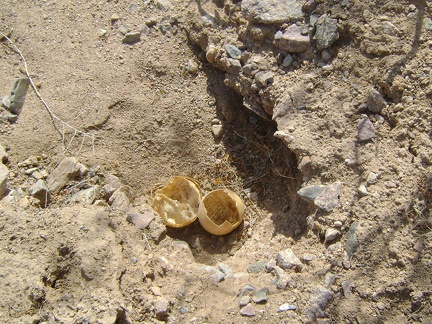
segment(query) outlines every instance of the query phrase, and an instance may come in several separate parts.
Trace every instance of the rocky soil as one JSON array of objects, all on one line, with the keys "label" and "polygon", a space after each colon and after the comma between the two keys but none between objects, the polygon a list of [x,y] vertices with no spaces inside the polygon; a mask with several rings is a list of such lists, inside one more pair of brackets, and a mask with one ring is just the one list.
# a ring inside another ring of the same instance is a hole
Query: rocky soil
[{"label": "rocky soil", "polygon": [[[316,323],[432,323],[432,217],[430,213],[432,198],[432,85],[432,4],[424,0],[397,1],[231,0],[31,1],[4,0],[0,6],[0,94],[2,98],[0,134],[0,278],[0,318],[12,323]],[[153,193],[178,175],[194,178],[205,193],[224,187],[235,191],[246,203],[245,222],[228,235],[218,236],[206,232],[197,221],[183,228],[167,228],[151,206]]]}]

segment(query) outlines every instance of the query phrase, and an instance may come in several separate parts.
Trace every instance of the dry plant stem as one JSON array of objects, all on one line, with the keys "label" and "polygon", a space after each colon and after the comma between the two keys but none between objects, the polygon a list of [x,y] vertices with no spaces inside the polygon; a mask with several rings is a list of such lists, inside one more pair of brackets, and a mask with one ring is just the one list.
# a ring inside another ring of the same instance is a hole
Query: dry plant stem
[{"label": "dry plant stem", "polygon": [[[89,134],[78,129],[69,124],[57,116],[48,105],[42,97],[34,83],[32,79],[28,70],[27,63],[23,55],[16,45],[12,41],[8,36],[1,32],[0,31],[0,35],[9,42],[13,49],[20,57],[23,63],[26,75],[27,76],[32,87],[37,96],[43,104],[45,108],[51,117],[54,128],[59,132],[62,137],[62,142],[64,151],[67,151],[76,135],[79,134],[83,136],[83,142],[86,136],[91,137],[92,143],[92,151],[94,155],[94,134]],[[74,132],[74,133],[67,146],[65,146],[65,126]],[[59,130],[56,124],[56,121],[60,122],[62,126],[62,131]],[[82,147],[82,142],[80,147]]]}]

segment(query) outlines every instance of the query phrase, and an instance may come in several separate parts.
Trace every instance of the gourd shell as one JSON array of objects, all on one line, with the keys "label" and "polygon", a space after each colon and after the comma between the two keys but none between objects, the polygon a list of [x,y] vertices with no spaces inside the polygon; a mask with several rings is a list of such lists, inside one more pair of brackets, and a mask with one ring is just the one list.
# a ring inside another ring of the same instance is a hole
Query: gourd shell
[{"label": "gourd shell", "polygon": [[231,232],[240,225],[244,217],[244,213],[245,205],[239,196],[230,190],[226,189],[220,189],[209,192],[202,200],[199,206],[198,213],[198,219],[204,229],[213,234],[218,235],[223,235]]},{"label": "gourd shell", "polygon": [[161,217],[165,225],[178,228],[188,225],[196,219],[199,205],[202,198],[201,190],[198,184],[191,178],[180,176],[175,176],[164,188],[156,190],[152,203],[153,208]]}]

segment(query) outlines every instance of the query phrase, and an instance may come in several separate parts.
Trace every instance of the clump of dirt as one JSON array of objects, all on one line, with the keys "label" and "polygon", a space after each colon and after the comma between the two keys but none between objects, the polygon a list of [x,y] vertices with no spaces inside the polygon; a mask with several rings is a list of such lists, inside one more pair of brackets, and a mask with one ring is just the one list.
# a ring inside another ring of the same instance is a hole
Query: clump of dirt
[{"label": "clump of dirt", "polygon": [[[184,1],[168,0],[80,2],[68,1],[4,2],[0,14],[0,93],[2,97],[0,159],[0,274],[3,283],[0,313],[6,321],[28,323],[58,322],[89,323],[221,323],[248,320],[259,322],[427,322],[432,320],[431,243],[431,144],[432,8],[427,1],[344,1],[336,3],[291,0],[235,1]],[[235,191],[246,204],[244,222],[230,234],[217,236],[207,233],[197,221],[183,228],[169,228],[150,206],[155,191],[178,175],[195,178],[205,192],[226,188]],[[17,77],[32,79],[20,114],[10,109],[11,91]]]}]

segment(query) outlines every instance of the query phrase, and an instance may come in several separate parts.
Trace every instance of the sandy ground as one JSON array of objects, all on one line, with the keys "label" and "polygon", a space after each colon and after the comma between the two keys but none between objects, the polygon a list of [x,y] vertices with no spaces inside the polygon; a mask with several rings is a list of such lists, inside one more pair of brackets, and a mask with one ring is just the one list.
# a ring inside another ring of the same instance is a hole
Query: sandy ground
[{"label": "sandy ground", "polygon": [[[288,51],[278,37],[294,26],[290,22],[264,23],[249,15],[253,1],[13,1],[5,0],[0,6],[0,31],[9,38],[2,37],[0,55],[0,96],[10,95],[14,79],[26,76],[24,61],[36,89],[29,88],[21,114],[14,116],[2,107],[0,128],[3,163],[8,170],[7,189],[0,203],[0,317],[14,323],[301,323],[432,323],[431,186],[431,140],[432,22],[431,3],[423,1],[346,1],[331,4],[319,1],[298,2],[302,10],[296,24],[308,38],[303,52],[291,52],[292,62],[287,64]],[[234,231],[221,237],[207,233],[197,221],[181,229],[166,227],[150,206],[155,192],[177,175],[193,177],[204,193],[224,187],[233,190],[246,202],[245,221]],[[319,22],[326,14],[337,23],[338,36],[326,49],[320,45]],[[46,197],[34,192],[38,180],[50,186]],[[62,160],[72,161],[73,171],[66,171]],[[313,198],[308,190],[318,190],[323,195]],[[147,223],[130,222],[134,214]],[[55,190],[53,180],[65,182]],[[139,34],[139,41],[126,40]]]}]

